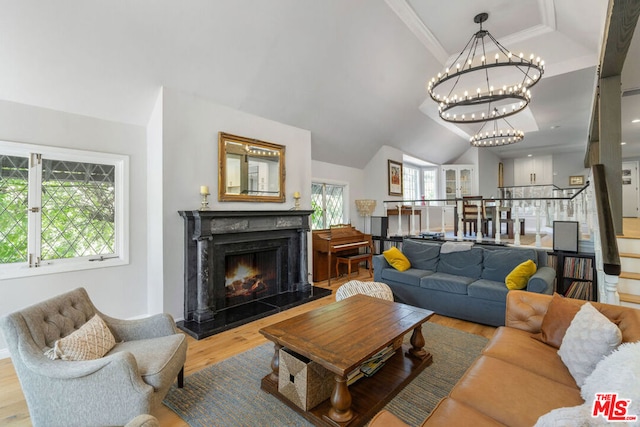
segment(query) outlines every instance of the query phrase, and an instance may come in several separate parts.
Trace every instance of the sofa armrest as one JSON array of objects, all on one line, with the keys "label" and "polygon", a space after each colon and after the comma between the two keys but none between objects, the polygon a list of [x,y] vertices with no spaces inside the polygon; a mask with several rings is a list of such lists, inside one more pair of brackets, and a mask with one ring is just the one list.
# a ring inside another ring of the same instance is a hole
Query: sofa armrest
[{"label": "sofa armrest", "polygon": [[20,361],[33,375],[38,377],[49,386],[56,387],[58,383],[63,387],[74,387],[74,381],[79,383],[89,381],[92,376],[101,376],[121,385],[129,387],[139,393],[149,394],[153,392],[153,388],[144,382],[139,373],[135,357],[130,352],[119,352],[96,359],[83,361],[74,361],[52,360],[44,356],[43,352],[26,343],[20,343],[19,348]]},{"label": "sofa armrest", "polygon": [[526,290],[530,292],[534,292],[543,294],[552,295],[554,287],[554,280],[556,277],[556,272],[553,268],[544,266],[546,267],[540,267],[533,276],[529,279]]},{"label": "sofa armrest", "polygon": [[534,333],[540,332],[542,322],[552,298],[552,296],[538,293],[521,290],[513,290],[508,292],[507,296],[505,320],[505,326],[514,328]]},{"label": "sofa armrest", "polygon": [[383,255],[376,255],[372,257],[373,262],[374,278],[375,281],[380,281],[380,275],[383,269],[388,268],[392,267],[391,266],[387,261]]}]

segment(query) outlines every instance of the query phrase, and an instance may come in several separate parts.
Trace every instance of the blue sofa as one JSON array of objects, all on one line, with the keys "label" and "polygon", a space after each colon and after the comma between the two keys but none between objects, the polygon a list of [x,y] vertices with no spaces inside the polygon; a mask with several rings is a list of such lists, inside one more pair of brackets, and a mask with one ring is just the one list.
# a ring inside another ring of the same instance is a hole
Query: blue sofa
[{"label": "blue sofa", "polygon": [[[428,309],[442,315],[494,326],[501,326],[505,324],[506,297],[509,290],[505,284],[505,278],[515,267],[530,258],[537,265],[537,272],[529,279],[526,291],[552,295],[554,289],[555,269],[546,266],[547,255],[545,250],[532,248],[481,245],[465,246],[448,241],[445,251],[441,252],[444,242],[404,239],[401,252],[410,260],[411,268],[402,272],[397,270],[388,263],[382,254],[373,257],[374,281],[388,284],[392,290],[396,301]],[[448,249],[455,251],[445,253]]]}]

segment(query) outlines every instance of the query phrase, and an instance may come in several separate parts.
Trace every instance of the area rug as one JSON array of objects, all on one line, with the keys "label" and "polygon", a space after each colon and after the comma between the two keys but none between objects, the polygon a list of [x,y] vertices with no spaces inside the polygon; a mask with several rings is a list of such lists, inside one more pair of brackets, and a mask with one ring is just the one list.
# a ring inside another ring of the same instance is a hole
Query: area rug
[{"label": "area rug", "polygon": [[[170,408],[193,427],[230,427],[279,426],[302,427],[312,426],[307,421],[273,396],[260,389],[260,380],[271,371],[270,364],[274,345],[267,343],[199,371],[185,378],[184,389],[172,387],[163,403]],[[424,347],[433,354],[433,363],[422,372],[393,399],[385,408],[413,427],[419,425],[435,406],[440,399],[445,397],[488,342],[485,338],[428,322],[423,326],[423,334],[427,343]]]}]

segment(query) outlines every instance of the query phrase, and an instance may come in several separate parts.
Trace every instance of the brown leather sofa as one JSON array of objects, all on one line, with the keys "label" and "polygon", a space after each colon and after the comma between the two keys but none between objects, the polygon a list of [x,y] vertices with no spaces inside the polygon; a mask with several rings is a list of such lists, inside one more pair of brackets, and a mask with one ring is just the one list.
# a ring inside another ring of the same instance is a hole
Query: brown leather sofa
[{"label": "brown leather sofa", "polygon": [[[522,291],[510,291],[507,298],[506,325],[497,329],[494,335],[477,359],[453,388],[448,397],[442,399],[421,426],[517,426],[532,427],[540,416],[556,408],[576,406],[584,403],[578,386],[558,355],[556,348],[533,338],[541,329],[542,322],[552,298],[548,295]],[[622,342],[634,342],[640,340],[640,310],[622,306],[597,303],[591,303],[604,315],[618,325],[622,333]],[[371,420],[370,427],[383,427],[406,426],[402,421],[384,409]]]}]

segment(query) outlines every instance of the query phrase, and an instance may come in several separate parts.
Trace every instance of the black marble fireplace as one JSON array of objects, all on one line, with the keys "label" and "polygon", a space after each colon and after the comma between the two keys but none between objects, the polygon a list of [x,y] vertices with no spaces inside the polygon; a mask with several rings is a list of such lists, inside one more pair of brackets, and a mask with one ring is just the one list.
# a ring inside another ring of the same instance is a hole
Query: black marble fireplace
[{"label": "black marble fireplace", "polygon": [[197,211],[179,211],[185,222],[184,321],[178,322],[178,327],[197,340],[260,318],[330,294],[329,290],[313,287],[308,280],[307,235],[309,231],[309,216],[313,211]]}]

